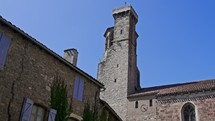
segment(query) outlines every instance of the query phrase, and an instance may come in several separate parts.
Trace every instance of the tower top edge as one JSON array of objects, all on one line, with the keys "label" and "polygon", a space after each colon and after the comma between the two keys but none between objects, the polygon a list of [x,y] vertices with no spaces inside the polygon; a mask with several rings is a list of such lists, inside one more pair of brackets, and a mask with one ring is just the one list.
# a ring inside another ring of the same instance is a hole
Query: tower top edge
[{"label": "tower top edge", "polygon": [[110,27],[108,28],[107,28],[104,34],[104,37],[106,37],[106,34],[110,31],[114,29],[114,27]]},{"label": "tower top edge", "polygon": [[138,19],[138,15],[137,14],[131,5],[127,5],[117,8],[113,9],[112,13],[113,15],[116,14],[127,11],[131,11],[136,18],[137,19]]}]

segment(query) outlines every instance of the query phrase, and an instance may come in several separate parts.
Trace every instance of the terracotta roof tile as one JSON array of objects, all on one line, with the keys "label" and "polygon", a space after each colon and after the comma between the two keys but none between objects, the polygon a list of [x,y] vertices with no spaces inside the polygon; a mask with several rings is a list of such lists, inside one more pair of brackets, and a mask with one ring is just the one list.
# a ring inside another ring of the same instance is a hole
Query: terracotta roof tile
[{"label": "terracotta roof tile", "polygon": [[143,88],[133,94],[129,95],[128,97],[144,96],[149,95],[154,95],[158,96],[167,95],[178,94],[183,93],[187,93],[196,91],[200,91],[211,90],[215,89],[215,79],[211,79],[209,80],[205,80],[192,82],[177,84],[168,85],[152,87],[147,88]]},{"label": "terracotta roof tile", "polygon": [[186,84],[186,83],[180,86],[173,87],[160,90],[158,94],[159,95],[173,94],[180,93],[184,93],[196,91],[208,90],[215,89],[215,80],[204,80],[206,81],[202,81],[190,83]]}]

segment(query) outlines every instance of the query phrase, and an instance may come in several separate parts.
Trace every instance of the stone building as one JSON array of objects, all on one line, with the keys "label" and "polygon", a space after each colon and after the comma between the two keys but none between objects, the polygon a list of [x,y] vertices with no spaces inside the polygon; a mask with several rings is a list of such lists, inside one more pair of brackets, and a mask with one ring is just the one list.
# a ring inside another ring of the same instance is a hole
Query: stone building
[{"label": "stone building", "polygon": [[56,110],[50,108],[50,87],[55,77],[55,76],[59,75],[64,81],[67,86],[68,94],[68,100],[70,107],[68,108],[72,108],[72,112],[70,115],[70,121],[77,121],[82,120],[83,111],[86,103],[89,104],[92,110],[96,107],[99,114],[105,113],[107,120],[110,116],[113,121],[122,121],[119,117],[111,108],[108,104],[103,101],[100,101],[99,97],[100,91],[104,89],[104,85],[80,69],[76,65],[78,52],[74,49],[68,49],[64,51],[64,58],[63,58],[29,35],[0,16],[0,121],[54,121]]},{"label": "stone building", "polygon": [[137,42],[138,35],[135,29],[135,26],[138,21],[138,15],[130,5],[127,5],[113,10],[114,26],[107,29],[104,34],[105,40],[105,48],[104,57],[102,61],[98,64],[98,80],[105,85],[106,90],[100,93],[100,97],[108,103],[117,113],[121,117],[123,121],[215,121],[215,80],[205,80],[186,83],[178,84],[167,85],[145,88],[140,88],[140,76],[139,71],[137,65],[137,56],[136,52]]}]

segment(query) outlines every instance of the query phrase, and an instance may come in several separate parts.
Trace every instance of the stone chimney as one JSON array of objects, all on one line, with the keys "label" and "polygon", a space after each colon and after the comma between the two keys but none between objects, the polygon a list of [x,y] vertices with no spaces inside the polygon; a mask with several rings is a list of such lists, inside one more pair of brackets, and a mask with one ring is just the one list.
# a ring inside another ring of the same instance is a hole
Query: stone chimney
[{"label": "stone chimney", "polygon": [[75,66],[77,65],[78,53],[78,51],[76,49],[72,48],[73,49],[68,49],[64,50],[64,59],[65,59]]}]

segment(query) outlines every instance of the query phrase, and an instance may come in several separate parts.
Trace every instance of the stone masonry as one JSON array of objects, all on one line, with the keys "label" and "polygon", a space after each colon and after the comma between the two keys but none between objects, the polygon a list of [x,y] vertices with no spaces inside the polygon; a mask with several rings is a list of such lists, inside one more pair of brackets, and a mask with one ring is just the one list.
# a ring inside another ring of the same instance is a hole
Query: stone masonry
[{"label": "stone masonry", "polygon": [[207,92],[202,92],[194,93],[179,95],[170,96],[158,97],[157,106],[157,117],[159,120],[157,121],[166,121],[170,120],[179,121],[183,121],[181,117],[182,117],[182,108],[185,104],[190,103],[195,106],[196,116],[196,121],[214,121],[215,119],[215,102],[214,104],[215,98],[215,91],[205,91]]},{"label": "stone masonry", "polygon": [[105,47],[104,58],[98,65],[98,80],[105,85],[106,90],[101,93],[100,97],[104,100],[116,111],[123,121],[192,121],[211,121],[215,121],[215,80],[205,80],[185,83],[177,84],[165,85],[153,87],[144,88],[140,88],[139,71],[137,67],[136,51],[138,34],[136,33],[135,26],[138,20],[138,16],[134,10],[130,5],[127,5],[113,10],[114,26],[107,29],[104,35],[105,39]]},{"label": "stone masonry", "polygon": [[[95,105],[100,106],[99,97],[99,93],[101,88],[103,88],[103,84],[102,84],[92,77],[80,69],[52,51],[42,44],[6,20],[0,17],[0,31],[7,35],[11,40],[5,63],[3,68],[0,68],[0,121],[17,121],[19,120],[24,98],[27,97],[33,100],[34,104],[43,107],[46,111],[45,115],[44,120],[47,120],[48,116],[48,112],[50,101],[50,94],[51,86],[53,81],[56,76],[60,76],[64,80],[67,86],[68,94],[68,100],[73,112],[72,112],[71,116],[77,120],[81,120],[85,104],[88,103],[92,110]],[[74,98],[73,99],[74,81],[76,76],[78,76],[84,80],[84,86],[83,99],[84,100],[80,101]],[[112,121],[120,121],[119,117],[110,109],[106,109],[109,113],[115,120]],[[99,111],[103,111],[100,108]]]},{"label": "stone masonry", "polygon": [[137,81],[137,75],[136,58],[136,38],[137,38],[135,29],[135,25],[137,21],[137,16],[132,7],[130,6],[125,6],[118,9],[113,10],[113,14],[115,22],[114,27],[110,28],[109,27],[105,33],[106,43],[106,48],[104,57],[103,61],[99,63],[98,72],[98,80],[104,84],[106,89],[104,92],[101,92],[101,98],[107,102],[118,114],[124,121],[126,120],[128,100],[127,99],[127,95],[135,91],[135,88],[139,88]]},{"label": "stone masonry", "polygon": [[[82,74],[73,69],[65,64],[61,61],[47,52],[42,48],[36,45],[30,41],[25,36],[21,35],[13,30],[7,26],[1,24],[0,29],[10,37],[12,41],[10,45],[6,62],[5,67],[0,70],[0,115],[0,119],[5,121],[10,119],[10,121],[18,121],[21,110],[24,97],[28,97],[33,100],[36,104],[40,105],[47,109],[49,108],[50,94],[50,87],[55,76],[59,75],[65,79],[68,89],[68,94],[73,105],[72,106],[73,110],[77,115],[82,116],[83,111],[84,107],[84,102],[89,100],[91,103],[91,105],[94,105],[94,98],[97,92],[99,92],[100,88],[98,85],[96,85]],[[85,80],[84,95],[84,101],[82,102],[76,100],[72,98],[73,91],[74,81],[75,76],[81,76]]]}]

